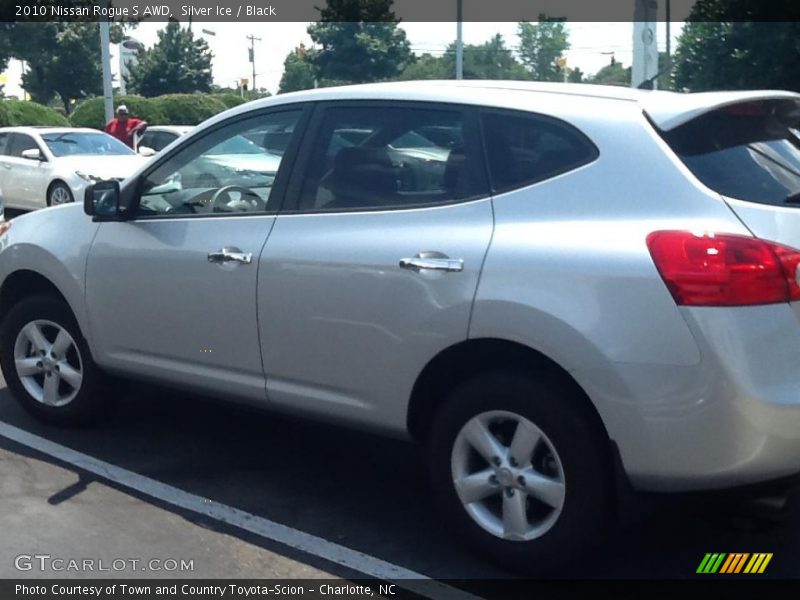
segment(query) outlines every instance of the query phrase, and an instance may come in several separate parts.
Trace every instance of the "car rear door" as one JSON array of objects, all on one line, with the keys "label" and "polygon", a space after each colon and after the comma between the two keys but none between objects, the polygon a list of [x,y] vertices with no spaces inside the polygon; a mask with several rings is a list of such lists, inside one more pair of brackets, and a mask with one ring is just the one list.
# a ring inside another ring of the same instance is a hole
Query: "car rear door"
[{"label": "car rear door", "polygon": [[[405,103],[330,103],[319,105],[287,194],[286,210],[279,215],[261,258],[258,291],[259,328],[269,402],[285,408],[364,423],[372,426],[403,429],[412,386],[426,363],[441,351],[467,338],[471,307],[493,228],[493,213],[480,147],[475,111],[452,105]],[[426,126],[448,129],[457,142],[442,146],[418,133]],[[423,148],[408,146],[410,139]]]}]

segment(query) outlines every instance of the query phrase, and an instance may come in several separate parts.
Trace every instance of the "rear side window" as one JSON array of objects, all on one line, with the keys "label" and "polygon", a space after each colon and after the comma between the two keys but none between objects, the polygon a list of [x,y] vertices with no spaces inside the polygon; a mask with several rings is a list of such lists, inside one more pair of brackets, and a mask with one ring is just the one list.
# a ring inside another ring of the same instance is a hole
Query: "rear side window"
[{"label": "rear side window", "polygon": [[800,203],[800,104],[794,101],[762,101],[735,105],[711,112],[662,135],[686,166],[708,187],[725,196],[763,204],[784,205]]},{"label": "rear side window", "polygon": [[585,135],[566,123],[539,115],[498,113],[482,114],[482,126],[492,186],[495,192],[507,191],[547,179],[589,163],[598,156],[598,151]]}]

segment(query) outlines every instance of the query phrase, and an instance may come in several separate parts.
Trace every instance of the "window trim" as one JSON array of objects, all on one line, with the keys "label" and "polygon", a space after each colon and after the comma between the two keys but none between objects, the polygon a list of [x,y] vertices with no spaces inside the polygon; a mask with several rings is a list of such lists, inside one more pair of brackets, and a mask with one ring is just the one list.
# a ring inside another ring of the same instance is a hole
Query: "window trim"
[{"label": "window trim", "polygon": [[[600,157],[600,151],[596,144],[579,128],[565,120],[552,116],[532,111],[494,107],[480,107],[478,119],[481,135],[481,146],[490,187],[494,196],[520,190],[557,177],[576,170],[593,163]],[[577,162],[563,169],[549,173],[545,176],[526,180],[520,184],[496,188],[492,179],[489,158],[489,154],[483,115],[496,115],[527,118],[547,122],[564,128],[575,133],[577,137],[582,139],[592,151],[591,156],[582,162]]]},{"label": "window trim", "polygon": [[[304,140],[294,163],[289,186],[286,194],[287,200],[278,215],[327,215],[359,213],[393,212],[450,206],[491,198],[488,174],[482,155],[478,113],[479,107],[473,105],[444,102],[408,100],[325,100],[317,102],[304,136]],[[383,109],[388,108],[441,110],[461,113],[465,140],[473,140],[475,144],[465,143],[468,164],[475,166],[476,176],[479,180],[480,192],[457,200],[421,202],[394,206],[359,207],[335,209],[300,209],[301,192],[309,171],[315,143],[321,131],[326,113],[331,109],[362,108]]]},{"label": "window trim", "polygon": [[[129,222],[139,222],[184,219],[235,218],[274,216],[279,213],[284,204],[288,178],[292,171],[300,145],[305,135],[313,106],[309,101],[300,103],[284,104],[276,106],[248,111],[222,121],[205,130],[186,144],[180,144],[167,153],[162,151],[156,155],[157,159],[131,183],[122,189],[121,194],[120,205],[125,207],[124,213],[132,212]],[[144,181],[154,172],[181,151],[222,129],[243,121],[275,114],[295,111],[301,112],[294,129],[299,133],[292,138],[281,160],[281,164],[274,182],[270,198],[275,194],[275,208],[269,211],[232,213],[136,215],[141,200]]]}]

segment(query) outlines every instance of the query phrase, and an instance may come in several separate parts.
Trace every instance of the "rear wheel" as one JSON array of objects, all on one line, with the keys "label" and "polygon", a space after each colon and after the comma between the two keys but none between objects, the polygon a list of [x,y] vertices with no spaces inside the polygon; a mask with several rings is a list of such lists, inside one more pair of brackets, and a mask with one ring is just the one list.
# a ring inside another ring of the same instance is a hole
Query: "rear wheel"
[{"label": "rear wheel", "polygon": [[24,408],[41,419],[60,424],[78,424],[91,421],[102,415],[105,406],[104,395],[100,393],[102,375],[92,359],[85,341],[71,312],[61,299],[50,296],[38,296],[24,299],[10,309],[0,327],[0,361],[7,384]]},{"label": "rear wheel", "polygon": [[597,540],[608,517],[611,479],[604,433],[599,431],[578,399],[569,391],[556,384],[511,371],[480,375],[464,383],[453,392],[437,415],[431,434],[429,447],[433,488],[444,514],[472,547],[506,569],[528,573],[542,573],[571,558]]},{"label": "rear wheel", "polygon": [[74,201],[73,195],[69,187],[64,182],[55,182],[49,187],[47,198],[47,206],[53,206],[70,203]]}]

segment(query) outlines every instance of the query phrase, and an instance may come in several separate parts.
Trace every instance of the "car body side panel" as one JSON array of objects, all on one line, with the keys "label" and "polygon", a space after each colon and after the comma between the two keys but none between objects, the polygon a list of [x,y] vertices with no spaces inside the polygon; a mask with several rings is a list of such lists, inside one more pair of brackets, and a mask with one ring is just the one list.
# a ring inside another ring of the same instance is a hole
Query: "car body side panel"
[{"label": "car body side panel", "polygon": [[48,279],[63,295],[73,311],[83,334],[92,347],[92,340],[85,300],[84,290],[86,259],[98,227],[92,220],[83,213],[82,205],[75,204],[57,207],[29,215],[23,215],[14,219],[8,233],[0,239],[0,285],[12,273],[22,270],[30,270]]},{"label": "car body side panel", "polygon": [[[612,124],[577,115],[567,117],[596,143],[601,153],[597,161],[572,172],[532,186],[495,197],[496,228],[476,298],[470,333],[471,338],[500,337],[521,343],[548,356],[573,374],[590,372],[604,381],[617,382],[618,393],[593,394],[583,377],[575,377],[593,401],[612,439],[618,443],[625,467],[643,458],[648,464],[659,465],[646,430],[653,396],[626,394],[622,370],[660,369],[676,376],[701,364],[702,358],[697,342],[652,262],[646,244],[647,233],[661,229],[710,230],[747,234],[746,230],[718,195],[710,193],[686,177],[639,111],[617,114]],[[614,186],[597,186],[600,180],[614,182]]]}]

